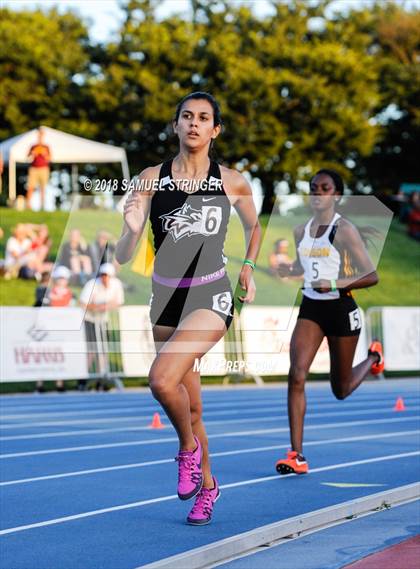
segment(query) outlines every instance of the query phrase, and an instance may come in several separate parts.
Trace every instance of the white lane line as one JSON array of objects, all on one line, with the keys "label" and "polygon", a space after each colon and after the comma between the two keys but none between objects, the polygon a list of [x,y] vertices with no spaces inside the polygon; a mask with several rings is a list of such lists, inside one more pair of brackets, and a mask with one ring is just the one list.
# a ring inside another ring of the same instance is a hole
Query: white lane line
[{"label": "white lane line", "polygon": [[[1,425],[0,431],[41,427],[63,426],[70,425],[83,425],[108,423],[123,423],[129,421],[138,421],[150,419],[151,414],[146,415],[133,415],[126,417],[122,417],[87,419],[81,419],[61,421],[49,421],[22,423],[10,423]],[[239,409],[212,411],[204,411],[204,420],[209,417],[224,415],[243,415],[244,413],[252,415],[264,413],[274,413],[278,414],[285,411],[284,403],[278,405],[262,408],[255,408],[255,403],[252,409],[245,410]],[[357,408],[353,409],[330,411],[317,414],[323,416],[361,414],[368,414],[374,412],[393,412],[393,403],[384,410],[382,405],[379,410],[372,406],[368,406],[368,408],[359,410]],[[407,412],[418,410],[416,406],[410,406],[406,401]],[[156,411],[156,406],[153,411]]]},{"label": "white lane line", "polygon": [[[5,459],[32,456],[36,456],[79,451],[138,446],[160,444],[170,442],[178,442],[178,437],[166,437],[165,438],[137,441],[133,441],[95,445],[87,445],[74,447],[70,447],[13,453],[1,454],[0,459]],[[325,423],[305,426],[305,431],[310,430],[327,429],[339,427],[366,426],[364,425],[386,424],[400,422],[412,421],[420,418],[417,416],[413,417],[403,417],[380,419],[331,423]],[[237,431],[207,435],[209,439],[248,436],[255,436],[265,434],[285,432],[289,432],[289,427],[282,428],[262,429],[257,430]]]},{"label": "white lane line", "polygon": [[[53,438],[63,436],[73,436],[111,433],[137,431],[150,431],[150,426],[128,426],[106,429],[92,429],[73,431],[62,431],[50,433],[39,433],[28,435],[17,435],[1,436],[0,441],[26,440],[35,439]],[[253,419],[249,418],[237,419],[207,420],[204,418],[206,426],[217,425],[260,422],[264,419],[264,422],[273,422],[288,418],[277,412],[275,417],[258,417]],[[306,413],[306,419],[329,416],[364,415],[378,412],[383,413],[394,413],[392,409],[385,411],[374,409],[361,411],[346,411],[342,410],[338,412],[331,413]],[[139,421],[143,419],[151,419],[151,416],[147,417],[138,417]],[[414,412],[414,408],[410,410]],[[172,429],[171,425],[168,426]]]},{"label": "white lane line", "polygon": [[[41,433],[26,435],[15,435],[0,437],[0,441],[7,441],[26,440],[41,439],[72,436],[76,437],[93,434],[97,434],[114,433],[136,431],[146,431],[151,430],[149,426],[129,426],[125,427],[105,429],[91,429],[85,430],[63,431]],[[171,430],[172,430],[172,426],[168,425]]]},{"label": "white lane line", "polygon": [[[133,416],[124,417],[92,419],[82,419],[62,421],[48,421],[38,422],[22,423],[2,425],[1,427],[1,431],[8,429],[20,429],[38,427],[42,427],[68,425],[78,425],[99,424],[104,423],[108,424],[113,423],[123,423],[129,421],[138,421],[150,419],[152,415],[131,415]],[[245,410],[239,409],[228,410],[205,412],[205,417],[224,415],[243,415]],[[276,406],[268,407],[264,409],[267,412],[279,413],[280,404]],[[253,408],[245,412],[248,414],[261,414],[261,410],[255,408],[255,403]],[[155,406],[154,411],[158,410]]]},{"label": "white lane line", "polygon": [[[0,402],[0,410],[15,410],[20,412],[32,409],[61,409],[87,406],[91,409],[93,404],[102,407],[109,405],[113,407],[122,403],[122,407],[126,404],[144,404],[151,401],[149,389],[142,392],[132,393],[133,392],[99,394],[91,393],[85,394],[47,395],[26,395],[22,397],[8,397],[3,395]],[[208,402],[213,402],[222,394],[225,401],[231,398],[231,402],[243,401],[269,398],[284,393],[287,387],[287,382],[280,384],[271,385],[267,384],[263,388],[252,386],[245,388],[238,387],[230,388],[221,387],[217,390],[213,387],[207,389],[203,385],[203,391]],[[395,380],[388,379],[386,383],[380,385],[380,396],[396,397],[401,395],[405,398],[418,397],[418,378],[403,379]],[[311,400],[325,401],[331,397],[331,392],[329,386],[309,383],[307,389],[307,394]],[[364,384],[354,397],[358,401],[370,399],[373,393],[377,394],[379,384],[375,381]]]},{"label": "white lane line", "polygon": [[[7,486],[49,480],[115,471],[122,470],[139,468],[164,464],[173,463],[174,459],[164,459],[106,467],[68,472],[51,475],[0,482],[0,486]],[[306,442],[305,447],[310,446],[327,445],[331,444],[352,442],[390,438],[402,436],[408,436],[420,433],[420,430],[412,430],[410,431],[403,431],[373,435],[367,435],[351,437],[320,440]],[[288,448],[289,442],[282,443],[284,444],[261,447],[256,447],[231,451],[217,452],[209,454],[211,458],[229,456],[252,453],[264,452]]]},{"label": "white lane line", "polygon": [[[151,414],[145,415],[132,415],[127,417],[123,417],[88,419],[81,419],[61,421],[47,421],[11,424],[1,425],[1,431],[8,429],[21,429],[37,427],[42,427],[68,425],[78,425],[99,424],[103,423],[107,424],[112,423],[123,423],[129,421],[137,421],[146,420],[151,418],[152,410]],[[237,409],[218,411],[210,411],[205,413],[206,416],[231,415],[243,415],[244,413],[257,414],[262,412],[258,409],[255,409],[255,404],[252,409],[245,411],[241,409]],[[265,409],[268,412],[279,412],[279,406],[273,406]],[[156,406],[153,411],[159,410]]]},{"label": "white lane line", "polygon": [[[30,420],[46,417],[57,417],[101,414],[105,415],[110,414],[133,412],[135,413],[144,412],[155,412],[157,403],[152,400],[148,403],[143,402],[136,406],[123,406],[119,407],[115,406],[105,407],[96,409],[91,406],[81,410],[67,410],[68,406],[63,411],[41,412],[22,414],[0,414],[1,420],[31,419]],[[254,400],[238,401],[228,401],[224,400],[221,402],[205,402],[206,408],[231,408],[233,404],[237,407],[255,407],[255,398]],[[258,399],[258,402],[262,405],[273,405],[273,397],[270,398]],[[325,405],[331,405],[334,403],[325,403]],[[279,402],[283,399],[279,396]]]},{"label": "white lane line", "polygon": [[[322,472],[337,469],[346,468],[354,466],[401,458],[416,456],[420,456],[420,451],[414,451],[405,453],[396,454],[349,462],[337,464],[332,466],[319,467],[311,470],[311,473]],[[255,484],[276,479],[280,475],[273,475],[268,477],[264,477],[246,481],[242,481],[221,486],[221,488],[234,488],[250,484]],[[293,475],[285,475],[287,476],[294,476]]]},{"label": "white lane line", "polygon": [[[140,507],[151,504],[177,499],[178,495],[170,495],[161,497],[124,504],[81,513],[24,525],[11,528],[7,528],[0,531],[0,536],[11,534],[32,529],[54,525],[80,519],[108,513]],[[316,473],[366,464],[398,459],[420,455],[420,451],[414,451],[405,453],[388,455],[362,460],[336,464],[318,468],[311,470],[312,474]],[[239,482],[221,485],[221,489],[228,489],[242,486],[262,483],[271,481],[275,479],[280,480],[279,474],[272,476],[259,478],[240,481]]]},{"label": "white lane line", "polygon": [[[1,421],[28,419],[32,420],[47,417],[54,417],[98,415],[102,414],[106,415],[120,413],[124,414],[130,412],[138,413],[141,412],[154,412],[157,404],[150,400],[150,403],[142,403],[137,406],[123,407],[119,407],[113,406],[95,409],[89,406],[84,410],[67,410],[50,412],[21,414],[0,414]],[[223,408],[231,409],[233,404],[237,407],[246,407],[255,408],[256,398],[243,401],[228,401],[224,400],[220,402],[212,401],[203,403],[206,409]],[[392,406],[394,402],[389,396],[384,396],[373,399],[360,401],[352,399],[351,404],[356,407],[374,406],[383,403],[388,403]],[[321,408],[334,408],[344,403],[333,401],[324,402],[324,400],[318,401],[308,396],[308,405],[315,404]],[[273,397],[268,398],[257,399],[259,405],[273,405]],[[415,404],[420,398],[418,396],[405,397],[408,403]],[[278,400],[280,406],[285,404],[284,398],[279,395]]]},{"label": "white lane line", "polygon": [[44,417],[55,417],[76,416],[80,415],[84,416],[91,415],[107,415],[111,414],[135,412],[146,411],[152,412],[156,409],[156,405],[151,404],[146,406],[140,405],[136,407],[117,408],[113,407],[93,410],[91,407],[85,410],[74,411],[50,412],[40,413],[7,415],[1,414],[0,417],[2,421],[15,420],[30,419],[30,420],[43,418]]},{"label": "white lane line", "polygon": [[[147,426],[142,427],[130,426],[128,427],[116,427],[109,429],[87,429],[83,431],[55,431],[52,433],[38,433],[31,435],[9,435],[4,437],[0,437],[0,441],[24,441],[32,439],[46,439],[60,437],[68,437],[82,435],[95,435],[109,433],[124,433],[132,431],[149,431],[151,427]],[[274,417],[256,417],[252,419],[248,417],[244,419],[225,419],[209,421],[204,418],[206,426],[215,425],[230,425],[244,423],[250,423],[263,421],[269,423],[283,420],[287,420],[287,416],[278,414]],[[310,419],[318,417],[325,417],[353,415],[370,415],[375,413],[375,410],[356,411],[342,411],[335,413],[308,413],[305,415],[306,419]],[[378,409],[377,412],[382,414],[387,413],[394,415],[393,409],[382,411]],[[140,417],[137,419],[142,419],[145,417]],[[172,425],[167,426],[172,429]],[[414,412],[414,409],[409,410]]]},{"label": "white lane line", "polygon": [[[90,406],[85,410],[70,410],[39,413],[0,415],[2,420],[35,419],[46,417],[62,417],[67,416],[90,415],[101,414],[105,415],[110,414],[133,412],[135,413],[144,412],[149,412],[153,413],[157,407],[156,402],[150,401],[150,403],[143,403],[133,407],[116,407],[116,406],[94,409]],[[206,407],[226,408],[230,409],[233,403],[238,407],[255,407],[255,401],[250,400],[248,401],[240,401],[206,402]],[[258,400],[261,404],[273,404],[273,398]],[[281,401],[280,396],[278,401]]]}]

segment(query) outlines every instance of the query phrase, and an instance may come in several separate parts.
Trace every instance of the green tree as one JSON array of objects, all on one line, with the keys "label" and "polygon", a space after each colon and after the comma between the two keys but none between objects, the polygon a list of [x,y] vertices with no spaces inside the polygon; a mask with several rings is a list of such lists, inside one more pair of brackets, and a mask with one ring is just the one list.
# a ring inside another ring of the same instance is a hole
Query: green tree
[{"label": "green tree", "polygon": [[397,190],[402,182],[420,182],[420,166],[418,158],[418,144],[420,134],[420,10],[407,11],[392,2],[384,6],[380,4],[371,12],[371,42],[370,49],[376,52],[379,75],[379,86],[381,97],[375,111],[381,130],[381,136],[370,155],[360,162],[360,175],[377,190]]},{"label": "green tree", "polygon": [[346,164],[370,153],[378,135],[378,129],[370,121],[372,111],[378,103],[377,72],[373,56],[365,51],[368,42],[363,32],[355,28],[352,33],[352,41],[345,45],[334,31],[336,22],[325,18],[326,1],[315,5],[297,0],[286,3],[273,2],[274,14],[259,20],[249,9],[224,2],[222,9],[218,3],[194,1],[195,17],[206,24],[203,46],[199,55],[207,61],[201,83],[225,102],[227,131],[221,143],[222,154],[229,163],[244,162],[253,175],[261,179],[265,193],[263,212],[271,211],[276,184],[285,178],[293,192],[297,180],[306,178],[321,166],[334,166],[350,181],[350,173]]},{"label": "green tree", "polygon": [[271,211],[276,184],[286,179],[292,192],[298,180],[307,179],[319,166],[333,166],[341,171],[351,185],[356,187],[356,178],[372,182],[374,188],[397,185],[403,176],[406,181],[418,178],[418,166],[414,156],[420,121],[418,108],[419,78],[419,12],[408,12],[392,3],[326,16],[330,0],[322,0],[316,4],[299,0],[272,3],[272,13],[261,18],[245,4],[215,0],[191,0],[191,18],[172,16],[159,21],[156,16],[157,0],[129,0],[124,3],[125,16],[117,41],[100,46],[91,44],[84,24],[73,13],[1,11],[0,84],[1,119],[0,136],[7,137],[42,123],[76,133],[124,145],[128,151],[133,171],[161,161],[176,151],[176,140],[172,133],[171,122],[177,102],[191,90],[204,90],[213,93],[221,104],[225,130],[216,145],[216,153],[226,164],[248,170],[262,181],[265,192],[264,211]]},{"label": "green tree", "polygon": [[4,138],[43,124],[81,134],[95,134],[95,128],[87,119],[87,110],[86,92],[83,87],[84,78],[88,70],[88,36],[86,28],[77,16],[71,13],[60,15],[55,9],[48,12],[39,11],[19,11],[0,9],[0,74],[2,78],[0,85],[0,138]]},{"label": "green tree", "polygon": [[99,66],[98,73],[90,79],[89,88],[95,103],[92,117],[101,127],[101,131],[106,138],[120,144],[124,144],[129,152],[131,165],[137,171],[147,165],[159,162],[175,150],[175,139],[172,135],[171,123],[176,103],[191,90],[195,71],[194,47],[199,39],[191,23],[174,16],[158,22],[154,15],[155,2],[144,0],[131,0],[125,7],[125,20],[121,28],[118,41],[107,45],[105,50],[96,61]]}]

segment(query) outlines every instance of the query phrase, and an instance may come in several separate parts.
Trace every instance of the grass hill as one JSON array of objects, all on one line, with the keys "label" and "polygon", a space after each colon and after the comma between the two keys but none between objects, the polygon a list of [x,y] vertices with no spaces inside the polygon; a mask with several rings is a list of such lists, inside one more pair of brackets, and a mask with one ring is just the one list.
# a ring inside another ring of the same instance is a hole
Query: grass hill
[{"label": "grass hill", "polygon": [[[370,289],[357,291],[355,295],[360,306],[365,309],[370,306],[391,305],[413,306],[419,304],[420,248],[417,243],[406,235],[404,226],[397,221],[393,221],[387,233],[386,226],[382,227],[383,245],[382,253],[378,248],[370,254],[378,259],[379,285]],[[0,242],[0,257],[4,257],[5,245],[14,225],[19,222],[44,223],[48,225],[53,244],[50,255],[51,261],[55,259],[61,243],[70,228],[78,227],[88,243],[93,240],[98,229],[106,229],[117,238],[121,229],[121,216],[115,212],[96,210],[81,210],[70,212],[20,212],[0,207],[0,225],[5,234]],[[301,284],[297,281],[285,282],[275,278],[268,273],[268,257],[274,241],[280,237],[286,237],[290,243],[289,254],[294,258],[294,250],[292,232],[295,225],[302,222],[307,216],[302,214],[298,215],[263,217],[261,221],[265,229],[265,235],[255,275],[258,289],[255,305],[289,305],[294,303]],[[0,277],[0,305],[31,306],[33,303],[36,281],[11,280],[7,281]],[[243,234],[238,217],[232,216],[224,250],[229,258],[228,271],[233,285],[236,279],[244,257],[244,247]],[[132,271],[131,262],[122,267],[119,277],[128,285],[126,296],[126,304],[148,304],[151,290],[150,277],[144,277]],[[76,296],[81,290],[75,289]]]}]

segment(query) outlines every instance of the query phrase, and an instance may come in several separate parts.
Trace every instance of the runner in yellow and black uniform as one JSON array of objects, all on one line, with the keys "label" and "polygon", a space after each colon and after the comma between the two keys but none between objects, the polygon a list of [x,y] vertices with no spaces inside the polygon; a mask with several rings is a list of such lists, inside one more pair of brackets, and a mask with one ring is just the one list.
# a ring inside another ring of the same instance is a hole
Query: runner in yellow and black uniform
[{"label": "runner in yellow and black uniform", "polygon": [[276,470],[282,474],[308,472],[308,465],[303,455],[303,431],[306,406],[305,383],[308,372],[324,337],[327,337],[330,355],[330,379],[332,390],[337,399],[344,399],[356,389],[369,373],[378,374],[384,370],[382,347],[378,341],[372,342],[366,359],[353,368],[353,360],[362,324],[360,311],[351,293],[352,289],[365,288],[377,284],[378,276],[370,259],[360,232],[351,222],[338,214],[335,209],[345,188],[341,178],[335,170],[322,169],[310,180],[310,201],[313,217],[305,224],[295,228],[297,259],[293,264],[279,266],[280,276],[304,275],[303,298],[290,346],[290,367],[288,379],[288,408],[291,439],[291,449],[286,458],[276,462]]}]

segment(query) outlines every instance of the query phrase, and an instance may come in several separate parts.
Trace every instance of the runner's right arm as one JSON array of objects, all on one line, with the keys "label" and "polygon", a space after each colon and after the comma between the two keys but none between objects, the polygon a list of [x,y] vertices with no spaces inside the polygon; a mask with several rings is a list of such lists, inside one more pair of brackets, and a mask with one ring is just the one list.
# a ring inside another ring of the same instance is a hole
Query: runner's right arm
[{"label": "runner's right arm", "polygon": [[[145,191],[140,187],[131,192],[126,201],[124,207],[124,223],[121,235],[116,245],[115,252],[115,258],[119,264],[123,264],[127,262],[131,259],[138,242],[142,234],[150,213],[151,199],[153,196],[153,190]],[[160,164],[159,166],[147,168],[141,172],[137,179],[137,183],[140,184],[142,180],[147,181],[152,181],[159,178]]]}]

